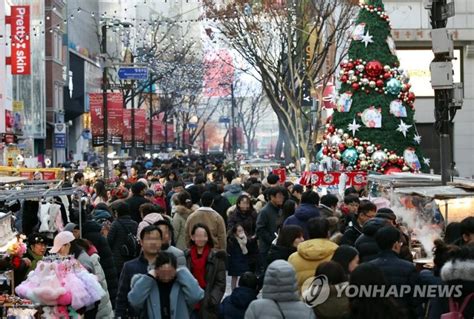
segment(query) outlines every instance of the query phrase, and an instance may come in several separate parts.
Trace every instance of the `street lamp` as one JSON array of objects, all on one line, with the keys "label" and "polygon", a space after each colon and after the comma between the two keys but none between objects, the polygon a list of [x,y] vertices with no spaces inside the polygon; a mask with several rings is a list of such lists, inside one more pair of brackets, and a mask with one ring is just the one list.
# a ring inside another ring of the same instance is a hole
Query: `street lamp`
[{"label": "street lamp", "polygon": [[[121,25],[128,28],[134,25],[128,22],[122,22],[117,19],[111,21],[107,20],[103,23],[101,28],[102,36],[101,41],[102,55],[104,60],[103,62],[102,85],[103,103],[102,107],[103,111],[103,147],[104,169],[104,179],[107,180],[109,176],[108,165],[108,156],[107,158],[108,150],[108,120],[107,103],[108,79],[107,68],[108,70],[107,47],[107,30],[109,27],[111,25],[116,26]],[[112,22],[111,24],[108,22]]]}]

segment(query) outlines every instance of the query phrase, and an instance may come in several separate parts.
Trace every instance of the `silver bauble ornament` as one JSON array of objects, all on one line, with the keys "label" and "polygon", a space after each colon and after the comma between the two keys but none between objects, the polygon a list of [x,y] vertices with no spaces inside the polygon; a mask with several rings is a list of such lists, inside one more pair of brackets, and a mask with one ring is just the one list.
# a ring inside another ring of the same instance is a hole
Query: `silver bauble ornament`
[{"label": "silver bauble ornament", "polygon": [[358,153],[363,153],[364,151],[364,147],[362,146],[357,146],[356,150],[357,150]]},{"label": "silver bauble ornament", "polygon": [[381,166],[387,162],[387,154],[383,151],[381,150],[377,150],[379,151],[375,151],[372,155],[371,158],[376,165]]},{"label": "silver bauble ornament", "polygon": [[359,158],[361,161],[365,161],[367,158],[368,157],[364,154],[360,154],[359,157]]},{"label": "silver bauble ornament", "polygon": [[386,72],[390,72],[391,68],[389,65],[385,65],[384,67],[384,71]]},{"label": "silver bauble ornament", "polygon": [[376,86],[376,82],[375,81],[371,81],[370,80],[369,85],[371,88],[375,88]]},{"label": "silver bauble ornament", "polygon": [[337,131],[337,135],[342,136],[344,134],[344,130],[342,129],[338,129]]},{"label": "silver bauble ornament", "polygon": [[375,150],[375,147],[372,145],[368,145],[366,149],[366,150],[368,154],[372,154]]},{"label": "silver bauble ornament", "polygon": [[345,140],[349,138],[349,134],[348,133],[344,133],[343,136],[343,140]]},{"label": "silver bauble ornament", "polygon": [[331,136],[329,140],[329,144],[331,147],[335,147],[337,148],[338,146],[342,141],[340,136],[338,135],[334,135],[332,136]]}]

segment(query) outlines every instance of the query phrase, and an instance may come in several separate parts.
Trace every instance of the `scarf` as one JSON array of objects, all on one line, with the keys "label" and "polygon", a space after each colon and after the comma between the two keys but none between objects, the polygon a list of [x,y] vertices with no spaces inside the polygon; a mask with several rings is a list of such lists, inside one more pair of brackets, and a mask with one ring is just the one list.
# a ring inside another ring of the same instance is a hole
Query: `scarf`
[{"label": "scarf", "polygon": [[210,248],[207,244],[204,248],[201,256],[198,256],[197,248],[196,244],[191,247],[191,268],[193,276],[198,280],[199,286],[203,289],[205,289],[207,285],[205,278],[206,272],[206,267],[207,259],[210,252]]},{"label": "scarf", "polygon": [[243,254],[246,255],[247,255],[248,251],[247,246],[247,237],[244,233],[242,237],[234,236],[236,239],[241,249]]}]

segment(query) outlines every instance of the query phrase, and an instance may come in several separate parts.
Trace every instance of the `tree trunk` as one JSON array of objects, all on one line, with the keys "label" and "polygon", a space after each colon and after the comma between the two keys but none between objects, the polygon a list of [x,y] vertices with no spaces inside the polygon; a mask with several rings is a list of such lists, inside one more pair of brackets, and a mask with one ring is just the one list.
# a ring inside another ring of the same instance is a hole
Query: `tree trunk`
[{"label": "tree trunk", "polygon": [[283,137],[284,133],[282,130],[279,130],[278,139],[275,148],[274,152],[275,156],[275,158],[279,158],[280,157],[283,150],[284,136]]},{"label": "tree trunk", "polygon": [[252,144],[253,140],[252,140],[248,137],[246,137],[247,143],[247,153],[250,158],[252,155]]}]

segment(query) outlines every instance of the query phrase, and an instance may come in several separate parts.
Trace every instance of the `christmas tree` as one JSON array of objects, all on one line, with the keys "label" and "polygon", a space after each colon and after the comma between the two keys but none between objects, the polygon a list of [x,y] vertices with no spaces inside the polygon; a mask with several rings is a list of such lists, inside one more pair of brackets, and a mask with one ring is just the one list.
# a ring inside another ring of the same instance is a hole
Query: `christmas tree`
[{"label": "christmas tree", "polygon": [[334,162],[338,162],[337,168],[349,170],[369,170],[387,173],[405,171],[417,172],[426,167],[427,161],[420,163],[421,155],[419,148],[421,138],[417,132],[414,121],[414,107],[415,95],[410,90],[408,73],[399,65],[394,42],[391,36],[390,18],[385,11],[382,0],[365,0],[360,3],[360,9],[356,23],[351,35],[352,40],[349,48],[348,59],[341,63],[338,78],[341,84],[337,100],[337,108],[332,117],[332,122],[327,125],[322,148],[317,155],[318,161],[323,163],[329,161],[334,169]]}]

